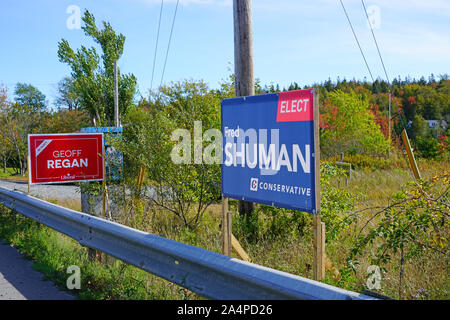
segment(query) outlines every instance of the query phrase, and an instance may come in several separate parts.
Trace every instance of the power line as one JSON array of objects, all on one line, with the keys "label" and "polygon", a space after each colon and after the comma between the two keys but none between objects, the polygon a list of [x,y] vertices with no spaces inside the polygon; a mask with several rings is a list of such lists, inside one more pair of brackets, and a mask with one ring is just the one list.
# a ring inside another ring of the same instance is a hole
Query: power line
[{"label": "power line", "polygon": [[[392,85],[389,78],[380,50],[370,21],[364,1],[365,0],[361,0],[362,5],[365,13],[365,15],[371,31],[373,39],[377,49],[378,55],[380,59],[386,78],[389,88],[389,93],[393,95],[392,89]],[[397,111],[400,122],[404,130],[405,129],[406,131],[406,127],[404,123],[404,120],[401,115],[399,109],[399,108],[395,98],[394,100],[393,98],[395,106],[397,107]]]},{"label": "power line", "polygon": [[[341,5],[346,16],[349,24],[351,28],[352,32],[357,43],[366,66],[376,90],[378,94],[380,94],[380,90],[376,82],[375,82],[369,66],[366,59],[353,27],[342,0],[340,0]],[[383,60],[382,59],[378,44],[375,37],[370,20],[367,13],[363,0],[362,1],[365,13],[367,19],[372,32],[372,35],[375,42],[380,59],[388,82],[390,94],[392,92],[390,83]],[[406,130],[406,127],[395,98],[394,103],[397,108],[398,117],[403,128]],[[394,129],[394,133],[397,135]]]},{"label": "power line", "polygon": [[[370,28],[372,35],[374,41],[377,49],[378,55],[380,59],[386,78],[389,88],[389,92],[390,96],[393,96],[392,87],[392,86],[389,79],[381,53],[374,33],[372,25],[370,21],[364,1],[365,0],[361,0],[362,5],[365,13],[366,18]],[[406,130],[406,127],[398,105],[394,96],[394,103],[396,107],[397,111],[397,114],[401,124],[404,130]],[[398,134],[397,134],[394,129],[394,132],[397,138],[398,142],[399,138]],[[405,154],[403,153],[404,158],[408,165],[408,161],[406,158]],[[388,119],[389,123],[389,127],[390,125],[390,119]],[[341,4],[342,4],[342,0],[341,0]],[[389,141],[390,145],[391,141]]]},{"label": "power line", "polygon": [[166,52],[165,61],[164,63],[163,70],[160,83],[160,87],[162,86],[166,65],[171,42],[173,31],[176,18],[177,11],[179,2],[179,0],[177,0],[177,1],[173,18],[171,30],[169,38],[168,45]]},{"label": "power line", "polygon": [[159,39],[160,29],[162,16],[163,8],[163,4],[164,0],[161,0],[160,12],[158,25],[156,41],[154,56],[153,65],[152,71],[151,82],[150,90],[152,90],[153,81],[154,77],[155,66],[156,62],[157,51]]},{"label": "power line", "polygon": [[[386,76],[387,81],[390,87],[390,81],[386,70],[385,65],[380,52],[377,40],[376,39],[372,26],[372,25],[370,22],[370,20],[363,0],[361,0],[368,23],[370,27],[373,38],[376,46],[379,57],[383,67],[384,72]],[[391,91],[391,86],[390,89]]]},{"label": "power line", "polygon": [[372,84],[374,85],[378,95],[379,95],[381,91],[378,84],[375,81],[367,61],[364,54],[361,46],[358,39],[348,14],[342,1],[343,0],[340,0],[341,5],[345,14],[347,18],[347,20],[350,26],[355,39],[359,48],[361,54],[363,58],[368,71],[370,76],[372,80]]},{"label": "power line", "polygon": [[352,24],[346,10],[342,0],[340,0],[341,5],[346,16],[350,26],[355,39],[357,43],[364,61],[369,73],[373,83],[375,83],[372,73],[366,59],[360,44],[358,40],[357,36],[355,32]]}]

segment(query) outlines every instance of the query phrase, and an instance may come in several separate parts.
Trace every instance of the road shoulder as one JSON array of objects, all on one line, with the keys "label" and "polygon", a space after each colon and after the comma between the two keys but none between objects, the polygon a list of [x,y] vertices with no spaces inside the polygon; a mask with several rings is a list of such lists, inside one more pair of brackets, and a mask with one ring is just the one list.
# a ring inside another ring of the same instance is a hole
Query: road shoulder
[{"label": "road shoulder", "polygon": [[32,266],[33,262],[25,259],[21,253],[11,246],[0,240],[0,300],[74,300],[75,296],[67,292],[59,290],[57,286],[51,282],[43,280],[43,274],[33,269]]}]

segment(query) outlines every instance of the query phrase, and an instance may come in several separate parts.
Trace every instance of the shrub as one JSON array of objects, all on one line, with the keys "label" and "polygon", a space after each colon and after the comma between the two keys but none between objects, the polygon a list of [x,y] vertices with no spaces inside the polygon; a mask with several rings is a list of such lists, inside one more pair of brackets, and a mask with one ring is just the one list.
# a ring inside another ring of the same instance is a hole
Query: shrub
[{"label": "shrub", "polygon": [[439,148],[440,146],[438,141],[434,138],[430,136],[426,137],[418,137],[416,140],[417,153],[419,157],[430,159],[435,159],[439,154]]},{"label": "shrub", "polygon": [[[128,165],[125,167],[126,183],[135,184],[137,168],[141,167],[146,169],[147,177],[152,186],[153,195],[146,198],[151,205],[164,209],[178,217],[185,226],[195,230],[209,205],[220,198],[220,167],[219,163],[207,164],[195,160],[195,142],[191,143],[191,137],[196,140],[195,121],[201,121],[201,129],[220,128],[220,101],[207,87],[203,82],[196,82],[186,81],[162,88],[161,94],[148,110],[136,108],[129,111],[126,121],[130,124],[125,128],[121,139],[116,141],[112,144],[124,154]],[[194,160],[179,163],[175,163],[174,156],[182,158],[187,157]],[[180,143],[174,140],[183,139]],[[175,134],[181,131],[181,135]]]},{"label": "shrub", "polygon": [[[271,239],[282,238],[286,240],[292,240],[304,236],[306,227],[311,225],[312,221],[312,214],[299,211],[286,209],[267,205],[259,205],[253,214],[248,220],[243,216],[239,216],[233,220],[233,229],[239,238],[245,238],[249,241],[254,241],[264,239]],[[331,183],[340,173],[340,169],[327,162],[321,164],[321,213],[322,221],[326,223],[327,241],[333,241],[339,232],[349,226],[353,221],[353,216],[347,212],[353,209],[353,201],[352,197],[348,191],[340,189]]]},{"label": "shrub", "polygon": [[374,212],[365,222],[359,230],[357,234],[347,259],[348,267],[356,272],[359,264],[359,258],[366,251],[373,255],[370,264],[380,266],[383,271],[387,273],[386,267],[391,260],[398,259],[399,285],[399,297],[402,298],[402,292],[406,289],[410,289],[409,286],[403,286],[405,265],[409,261],[415,261],[420,265],[431,257],[435,263],[440,263],[446,268],[448,258],[449,236],[448,207],[449,185],[450,171],[445,171],[426,181],[421,180],[406,184],[401,192],[394,195],[390,205],[383,208],[374,208]]},{"label": "shrub", "polygon": [[321,214],[322,221],[326,223],[326,241],[333,241],[339,233],[350,225],[354,220],[354,216],[349,212],[354,209],[353,196],[346,190],[341,189],[332,183],[336,178],[342,174],[341,169],[328,162],[323,162],[321,165]]},{"label": "shrub", "polygon": [[330,156],[344,152],[360,153],[374,155],[386,154],[389,145],[387,140],[381,131],[380,126],[376,123],[374,114],[370,112],[369,107],[368,99],[366,95],[359,95],[353,92],[349,93],[345,93],[339,90],[330,93],[328,97],[330,111],[323,115],[324,121],[323,129],[321,132],[321,149],[324,154]]}]

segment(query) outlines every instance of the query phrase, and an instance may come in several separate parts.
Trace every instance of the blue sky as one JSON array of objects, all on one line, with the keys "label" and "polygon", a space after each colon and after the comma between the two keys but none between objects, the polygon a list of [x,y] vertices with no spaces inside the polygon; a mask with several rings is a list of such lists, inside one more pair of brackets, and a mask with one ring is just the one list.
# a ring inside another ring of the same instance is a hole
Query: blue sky
[{"label": "blue sky", "polygon": [[[59,62],[57,56],[58,42],[64,37],[75,50],[81,46],[97,46],[79,29],[68,29],[66,22],[71,15],[66,9],[73,4],[82,10],[87,9],[95,15],[98,25],[104,20],[109,21],[115,30],[125,35],[126,39],[124,53],[118,64],[122,73],[133,73],[137,78],[140,93],[145,97],[150,87],[157,28],[161,0],[0,0],[0,82],[7,86],[11,95],[17,82],[31,83],[44,93],[51,104],[55,98],[57,82],[71,73],[69,67]],[[255,75],[264,84],[274,83],[284,87],[295,81],[302,86],[332,78],[363,79],[369,75],[350,29],[339,0],[253,0],[253,26]],[[416,77],[450,73],[450,0],[365,0],[366,7],[371,8],[370,16],[376,27],[374,31],[390,78],[407,76]],[[180,0],[163,83],[187,79],[204,80],[213,88],[217,88],[222,80],[228,77],[234,61],[232,0]],[[384,75],[360,0],[343,0],[374,76],[380,78]],[[176,0],[165,0],[153,88],[157,87],[160,82],[173,14],[175,9]]]}]

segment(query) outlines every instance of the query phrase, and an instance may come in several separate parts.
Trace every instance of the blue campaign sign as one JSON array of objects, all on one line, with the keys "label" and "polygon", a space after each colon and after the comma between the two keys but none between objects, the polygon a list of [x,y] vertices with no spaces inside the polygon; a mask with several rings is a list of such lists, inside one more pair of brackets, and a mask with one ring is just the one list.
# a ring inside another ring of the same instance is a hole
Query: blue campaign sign
[{"label": "blue campaign sign", "polygon": [[119,135],[123,132],[123,127],[86,127],[81,129],[81,133],[102,133],[104,134],[105,160],[105,167],[106,177],[108,177],[110,181],[113,180],[120,180],[122,176],[123,166],[123,156],[121,152],[117,152],[111,145],[111,137]]},{"label": "blue campaign sign", "polygon": [[316,166],[315,153],[318,149],[318,141],[315,141],[315,128],[318,124],[315,116],[317,96],[313,89],[307,89],[279,93],[227,99],[222,101],[221,110],[221,127],[223,139],[222,167],[222,192],[225,197],[271,205],[314,213],[320,207],[316,203],[316,192],[321,187],[316,185],[320,171]]}]

